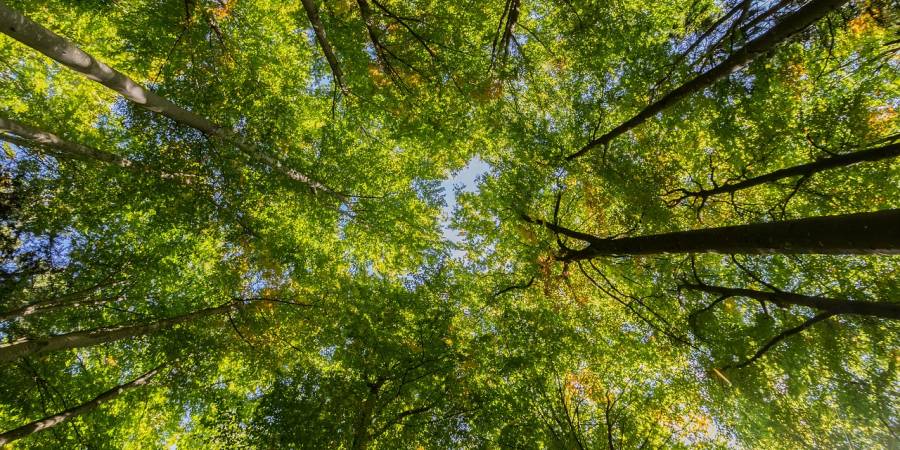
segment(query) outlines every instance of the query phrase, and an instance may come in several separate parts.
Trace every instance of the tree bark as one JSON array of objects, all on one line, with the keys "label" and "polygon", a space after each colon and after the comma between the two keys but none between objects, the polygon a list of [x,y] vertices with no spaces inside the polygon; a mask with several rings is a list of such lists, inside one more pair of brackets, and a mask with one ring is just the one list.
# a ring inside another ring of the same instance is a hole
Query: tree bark
[{"label": "tree bark", "polygon": [[91,293],[75,293],[70,295],[66,295],[56,298],[30,303],[20,307],[0,313],[0,321],[5,321],[29,316],[67,307],[73,307],[96,304],[112,300],[112,298],[105,296],[90,298]]},{"label": "tree bark", "polygon": [[732,288],[720,286],[701,284],[684,284],[683,288],[710,293],[725,297],[744,297],[772,303],[780,307],[786,307],[790,305],[796,305],[808,307],[835,315],[845,314],[850,315],[860,315],[876,317],[886,319],[900,319],[900,303],[890,302],[854,301],[815,296],[810,296],[787,292],[769,292],[740,288]]},{"label": "tree bark", "polygon": [[591,141],[575,153],[568,156],[566,160],[573,160],[583,155],[592,149],[606,145],[616,137],[638,126],[656,114],[675,104],[682,99],[711,85],[760,55],[769,51],[776,46],[821,18],[826,14],[844,4],[848,0],[812,0],[795,12],[785,17],[765,33],[738,49],[718,65],[679,86],[655,102],[649,105],[632,117],[600,137]]},{"label": "tree bark", "polygon": [[315,33],[317,41],[330,67],[336,83],[342,92],[347,93],[348,91],[343,77],[343,73],[333,49],[327,38],[324,27],[319,16],[317,7],[313,0],[301,0],[302,5],[311,24]]},{"label": "tree bark", "polygon": [[363,21],[378,60],[383,67],[386,73],[393,74],[393,68],[388,59],[388,56],[385,51],[386,47],[381,43],[375,22],[372,16],[371,8],[367,0],[357,0],[357,4],[359,8],[361,17]]},{"label": "tree bark", "polygon": [[12,430],[0,434],[0,446],[8,444],[11,442],[41,431],[54,427],[74,417],[82,415],[95,409],[103,403],[107,402],[114,399],[126,391],[148,384],[159,372],[163,366],[159,366],[129,382],[115,387],[101,394],[89,401],[59,413],[27,424]]},{"label": "tree bark", "polygon": [[184,184],[192,184],[196,177],[188,174],[172,173],[161,171],[111,153],[89,147],[66,140],[52,133],[32,127],[5,117],[0,117],[0,132],[10,133],[24,139],[24,143],[15,139],[11,139],[6,135],[0,134],[0,140],[5,140],[20,145],[29,143],[36,144],[50,150],[55,156],[68,159],[73,159],[90,162],[98,162],[119,167],[126,170],[137,173],[154,175],[166,180],[174,180]]},{"label": "tree bark", "polygon": [[695,191],[684,190],[683,198],[694,197],[705,198],[715,195],[733,192],[795,176],[810,176],[828,170],[852,165],[863,162],[873,162],[900,156],[900,144],[891,144],[883,146],[846,154],[836,155],[812,162],[778,170],[762,175],[734,183],[725,184],[711,189],[702,189]]},{"label": "tree bark", "polygon": [[[514,29],[519,17],[520,0],[507,0],[503,15],[501,19],[502,34],[499,38],[499,44],[496,36],[493,45],[491,63],[492,68],[497,59],[500,59],[502,64],[506,60],[508,53],[510,43],[514,41]],[[505,18],[505,26],[502,24]],[[496,58],[499,52],[500,57]],[[501,31],[498,28],[498,33]]]},{"label": "tree bark", "polygon": [[32,48],[63,65],[118,93],[139,106],[167,117],[179,123],[196,129],[212,137],[223,139],[233,143],[252,160],[264,165],[294,181],[300,183],[316,192],[321,191],[345,200],[345,196],[332,190],[318,181],[302,173],[284,166],[281,161],[269,155],[258,145],[247,141],[232,130],[224,128],[197,114],[180,107],[169,100],[145,88],[127,76],[104,64],[82,50],[73,43],[32,21],[0,1],[0,31],[27,46]]},{"label": "tree bark", "polygon": [[374,412],[379,396],[380,389],[384,381],[380,379],[374,383],[367,383],[369,390],[368,394],[365,399],[357,416],[354,427],[354,433],[351,445],[351,450],[364,450],[367,448],[372,436],[370,429]]},{"label": "tree bark", "polygon": [[193,321],[202,318],[227,312],[238,307],[240,302],[230,302],[221,306],[204,309],[194,312],[146,324],[129,325],[113,327],[107,327],[70,333],[42,338],[29,339],[27,338],[0,345],[0,363],[12,361],[30,355],[36,355],[61,350],[90,347],[127,338],[146,335],[157,331],[171,328],[176,325]]},{"label": "tree bark", "polygon": [[629,255],[647,255],[669,253],[774,254],[900,254],[900,209],[830,216],[814,217],[792,220],[712,228],[615,239],[606,239],[569,230],[524,216],[525,220],[550,228],[555,232],[588,242],[589,246],[578,250],[564,249],[557,259],[563,261],[575,261],[604,256]]}]

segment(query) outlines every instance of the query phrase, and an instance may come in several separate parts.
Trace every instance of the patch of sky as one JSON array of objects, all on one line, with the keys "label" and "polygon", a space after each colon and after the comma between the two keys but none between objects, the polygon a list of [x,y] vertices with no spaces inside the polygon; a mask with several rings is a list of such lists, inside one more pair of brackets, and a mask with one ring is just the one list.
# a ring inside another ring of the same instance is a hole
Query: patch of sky
[{"label": "patch of sky", "polygon": [[264,393],[262,389],[258,386],[253,391],[246,394],[246,398],[249,400],[256,400],[262,397]]},{"label": "patch of sky", "polygon": [[294,32],[298,34],[303,33],[306,35],[307,42],[310,46],[317,47],[317,44],[315,30],[311,27],[307,27],[303,28],[297,28]]},{"label": "patch of sky", "polygon": [[[52,267],[66,267],[71,261],[70,257],[73,247],[73,236],[66,234],[62,234],[54,236],[39,235],[29,232],[24,232],[19,235],[20,244],[13,254],[15,258],[20,258],[28,254],[43,254],[49,261]],[[9,272],[16,270],[16,265],[14,261],[3,261],[3,269]]]},{"label": "patch of sky", "polygon": [[37,171],[29,170],[25,170],[18,174],[23,180],[28,181],[39,179],[52,179],[56,177],[57,171],[57,167],[55,159],[41,156],[26,149],[10,143],[4,143],[3,156],[0,160],[0,166],[4,171],[13,172],[19,172],[19,168],[23,164],[36,166]]},{"label": "patch of sky", "polygon": [[[84,366],[79,362],[74,362],[68,366],[65,370],[68,374],[72,376],[76,376],[80,374],[84,371]],[[81,356],[80,353],[79,351],[79,356]]]},{"label": "patch of sky", "polygon": [[19,166],[21,161],[30,156],[23,149],[16,145],[4,142],[2,143],[3,149],[3,156],[0,160],[0,167],[5,172],[15,172]]},{"label": "patch of sky", "polygon": [[327,92],[332,89],[333,79],[330,71],[324,70],[314,70],[311,77],[310,82],[306,89],[310,92]]},{"label": "patch of sky", "polygon": [[334,354],[336,350],[336,346],[333,345],[320,349],[319,353],[322,357],[327,359],[330,361],[333,357]]},{"label": "patch of sky", "polygon": [[242,132],[246,129],[248,122],[248,120],[246,116],[241,116],[238,120],[234,127],[237,132]]},{"label": "patch of sky", "polygon": [[348,273],[355,276],[364,273],[369,276],[373,277],[377,275],[374,267],[374,262],[370,261],[367,261],[363,264],[351,264],[348,268]]},{"label": "patch of sky", "polygon": [[266,280],[261,271],[249,271],[244,275],[243,279],[248,281],[245,291],[248,296],[256,296],[269,285],[268,281]]},{"label": "patch of sky", "polygon": [[452,257],[460,260],[465,258],[465,253],[455,247],[464,241],[461,231],[452,227],[452,218],[458,206],[457,196],[462,193],[478,193],[478,183],[480,179],[491,171],[491,166],[476,155],[463,168],[452,173],[440,183],[444,198],[444,202],[440,222],[444,239],[455,245],[451,251]]},{"label": "patch of sky", "polygon": [[365,47],[364,46],[364,50],[372,61],[377,61],[377,53],[375,47],[371,43],[367,43]]},{"label": "patch of sky", "polygon": [[128,119],[128,102],[125,98],[119,97],[113,103],[110,108],[110,111],[113,115],[123,119],[128,126],[132,125]]},{"label": "patch of sky", "polygon": [[193,428],[192,409],[191,405],[184,405],[183,411],[184,411],[182,416],[179,422],[179,426],[185,431],[189,431]]},{"label": "patch of sky", "polygon": [[339,207],[339,215],[337,223],[339,238],[341,240],[346,240],[346,228],[350,223],[352,219],[353,215],[350,204],[345,203],[341,203]]},{"label": "patch of sky", "polygon": [[530,19],[535,21],[539,21],[543,20],[546,16],[546,13],[535,9],[530,9],[528,13],[528,15]]}]

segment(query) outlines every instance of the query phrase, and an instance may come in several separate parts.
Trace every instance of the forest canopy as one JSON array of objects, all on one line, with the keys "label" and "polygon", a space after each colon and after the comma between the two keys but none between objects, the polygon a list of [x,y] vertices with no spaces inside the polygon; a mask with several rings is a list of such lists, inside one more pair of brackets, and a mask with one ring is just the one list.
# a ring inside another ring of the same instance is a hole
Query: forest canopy
[{"label": "forest canopy", "polygon": [[900,118],[900,8],[891,0],[331,0],[0,0],[0,422],[0,445],[15,448],[342,448],[349,449],[538,448],[571,449],[713,448],[897,448],[900,441]]}]

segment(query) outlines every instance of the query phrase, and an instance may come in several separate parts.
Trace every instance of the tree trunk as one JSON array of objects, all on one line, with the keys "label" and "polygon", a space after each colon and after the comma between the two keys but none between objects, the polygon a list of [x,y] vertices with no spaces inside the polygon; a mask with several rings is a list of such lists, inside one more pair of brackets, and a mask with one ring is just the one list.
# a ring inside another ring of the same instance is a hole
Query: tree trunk
[{"label": "tree trunk", "polygon": [[821,18],[826,14],[844,4],[848,0],[812,0],[796,11],[785,17],[765,33],[745,45],[716,66],[688,81],[673,90],[660,99],[646,107],[634,116],[600,137],[591,141],[577,152],[567,157],[567,161],[576,159],[594,148],[607,145],[613,139],[641,124],[651,117],[673,105],[682,99],[711,85],[760,55],[769,51],[777,45]]},{"label": "tree trunk", "polygon": [[801,176],[808,177],[823,171],[852,165],[862,162],[878,161],[900,156],[900,144],[892,144],[846,154],[836,155],[812,162],[778,170],[762,175],[734,183],[726,184],[710,189],[701,189],[697,191],[686,191],[683,198],[692,197],[706,198],[715,195],[733,192],[795,176]]},{"label": "tree trunk", "polygon": [[385,51],[386,49],[380,40],[376,24],[372,16],[371,8],[367,0],[356,0],[360,11],[360,15],[364,23],[377,58],[385,72],[389,74],[393,74],[393,69],[391,64]]},{"label": "tree trunk", "polygon": [[372,436],[370,429],[375,408],[379,397],[379,393],[383,380],[379,380],[374,383],[367,383],[369,390],[368,394],[363,403],[355,421],[353,439],[351,445],[351,450],[364,450],[367,448]]},{"label": "tree trunk", "polygon": [[36,144],[49,149],[56,157],[92,162],[98,162],[119,167],[126,170],[137,173],[150,174],[168,180],[173,180],[186,184],[192,184],[195,176],[187,174],[174,174],[158,170],[111,153],[92,148],[66,140],[52,133],[38,129],[4,117],[0,117],[0,132],[7,132],[23,138],[25,142],[12,139],[5,135],[0,134],[0,140],[5,140],[20,145]]},{"label": "tree trunk", "polygon": [[152,323],[101,328],[42,338],[29,339],[27,338],[0,345],[0,363],[14,360],[29,355],[36,355],[60,350],[89,347],[126,338],[146,335],[161,330],[171,328],[175,325],[193,321],[205,317],[225,313],[239,306],[239,302],[231,302],[221,306],[200,310],[192,313],[161,320]]},{"label": "tree trunk", "polygon": [[315,33],[317,40],[330,67],[336,83],[342,92],[347,93],[348,91],[343,77],[343,73],[333,49],[327,38],[324,27],[319,16],[317,7],[313,0],[301,0],[302,5],[311,24]]},{"label": "tree trunk", "polygon": [[845,300],[783,292],[769,292],[738,288],[733,288],[701,284],[684,284],[683,288],[700,291],[727,297],[744,297],[772,303],[780,307],[786,307],[790,305],[806,306],[824,312],[828,312],[837,315],[843,314],[871,316],[886,319],[900,319],[900,303],[890,302],[855,301]]},{"label": "tree trunk", "polygon": [[94,58],[66,39],[41,26],[10,8],[0,0],[0,31],[25,45],[34,49],[63,65],[111,89],[137,105],[170,118],[179,123],[196,129],[210,136],[230,141],[252,160],[269,167],[292,180],[298,182],[315,191],[322,191],[342,199],[345,197],[306,175],[286,167],[277,159],[269,155],[257,145],[246,141],[234,131],[222,127],[197,114],[182,108],[170,101],[148,90],[130,78]]},{"label": "tree trunk", "polygon": [[818,217],[754,224],[711,228],[616,239],[607,239],[576,232],[538,220],[525,219],[545,226],[559,233],[586,241],[590,244],[581,250],[566,250],[557,258],[562,261],[574,261],[603,256],[630,255],[647,255],[667,253],[777,254],[900,254],[900,208],[882,211]]},{"label": "tree trunk", "polygon": [[0,321],[5,321],[29,316],[67,307],[73,307],[91,305],[108,301],[115,299],[104,296],[89,298],[92,293],[79,292],[51,299],[30,303],[17,308],[0,313]]},{"label": "tree trunk", "polygon": [[95,409],[103,403],[107,402],[114,399],[126,391],[148,384],[152,379],[160,371],[163,366],[159,366],[145,373],[133,381],[117,386],[101,394],[89,401],[59,413],[27,424],[12,430],[0,434],[0,446],[8,444],[11,442],[41,431],[54,427],[74,417],[82,415]]}]

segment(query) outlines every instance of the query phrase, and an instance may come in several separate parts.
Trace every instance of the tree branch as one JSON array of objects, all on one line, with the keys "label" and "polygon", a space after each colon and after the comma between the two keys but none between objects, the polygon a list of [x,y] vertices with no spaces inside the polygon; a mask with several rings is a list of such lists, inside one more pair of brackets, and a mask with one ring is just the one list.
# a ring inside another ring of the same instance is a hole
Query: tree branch
[{"label": "tree branch", "polygon": [[727,369],[734,368],[738,369],[746,367],[766,354],[773,347],[785,339],[791,336],[799,333],[819,322],[827,319],[835,314],[832,312],[823,312],[807,320],[796,327],[788,329],[780,333],[771,339],[750,358],[742,362],[735,365],[727,365],[722,368]]},{"label": "tree branch", "polygon": [[302,5],[311,24],[315,33],[317,41],[331,69],[334,79],[340,90],[346,94],[349,92],[344,79],[344,75],[332,46],[327,38],[325,30],[320,18],[317,7],[313,0],[301,0]]}]

